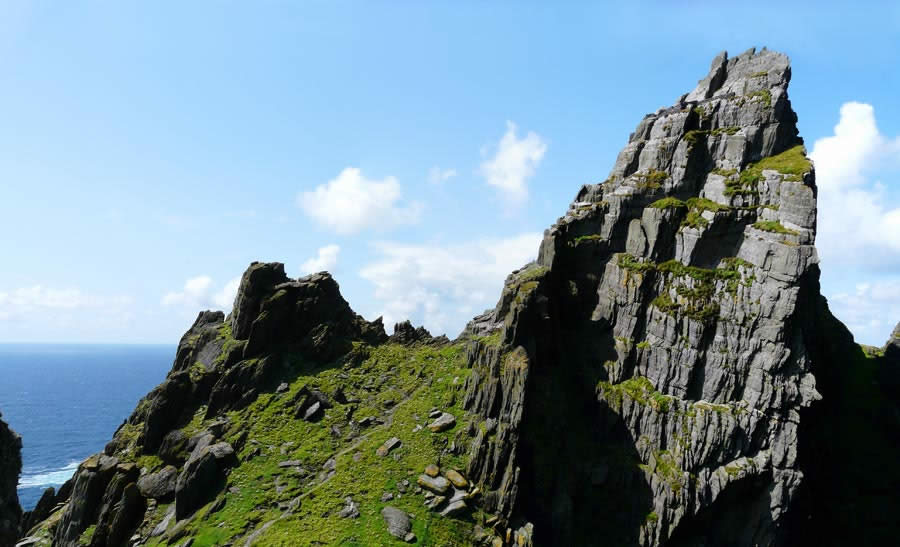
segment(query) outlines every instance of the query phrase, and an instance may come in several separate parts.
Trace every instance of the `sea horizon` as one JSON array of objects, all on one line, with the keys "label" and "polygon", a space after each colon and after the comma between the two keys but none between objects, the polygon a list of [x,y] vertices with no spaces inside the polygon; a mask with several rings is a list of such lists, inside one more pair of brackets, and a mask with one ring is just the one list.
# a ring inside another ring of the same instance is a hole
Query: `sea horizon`
[{"label": "sea horizon", "polygon": [[7,381],[0,385],[0,412],[4,421],[23,438],[23,466],[17,490],[23,510],[31,510],[47,487],[59,487],[72,476],[82,460],[102,450],[120,424],[127,419],[141,398],[164,379],[170,367],[177,346],[173,344],[133,343],[12,342],[0,342],[0,367]]}]

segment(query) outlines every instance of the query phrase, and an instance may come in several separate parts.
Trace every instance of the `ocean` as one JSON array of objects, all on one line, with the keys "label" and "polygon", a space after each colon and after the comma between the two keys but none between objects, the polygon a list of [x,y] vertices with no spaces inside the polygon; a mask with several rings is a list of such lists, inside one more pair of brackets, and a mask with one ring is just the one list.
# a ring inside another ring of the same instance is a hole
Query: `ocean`
[{"label": "ocean", "polygon": [[23,439],[23,468],[18,491],[22,508],[31,510],[48,486],[59,486],[71,477],[83,459],[102,450],[116,429],[132,412],[140,398],[161,382],[171,367],[176,346],[166,345],[0,344],[0,411],[2,417]]}]

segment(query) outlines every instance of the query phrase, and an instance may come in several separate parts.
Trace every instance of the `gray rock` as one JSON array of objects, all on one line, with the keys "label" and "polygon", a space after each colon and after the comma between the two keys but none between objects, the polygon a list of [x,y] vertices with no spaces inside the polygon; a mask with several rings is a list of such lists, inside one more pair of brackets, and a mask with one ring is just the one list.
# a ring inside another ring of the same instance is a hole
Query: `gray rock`
[{"label": "gray rock", "polygon": [[176,517],[180,520],[190,515],[200,507],[215,498],[218,493],[224,486],[224,473],[226,469],[237,463],[232,447],[227,443],[223,442],[207,446],[198,445],[181,472],[176,482],[175,493]]},{"label": "gray rock", "polygon": [[427,426],[433,432],[441,432],[456,426],[456,418],[451,414],[443,412],[440,416]]},{"label": "gray rock", "polygon": [[358,505],[353,501],[351,497],[345,497],[345,505],[338,514],[342,518],[358,518],[360,514]]},{"label": "gray rock", "polygon": [[170,465],[157,472],[143,476],[137,482],[137,486],[140,492],[144,497],[158,499],[166,499],[174,494],[177,480],[178,470],[174,466]]},{"label": "gray rock", "polygon": [[444,494],[450,487],[450,482],[445,478],[440,476],[434,477],[425,474],[421,474],[417,479],[417,484],[426,489],[438,494]]},{"label": "gray rock", "polygon": [[406,540],[407,534],[411,533],[412,524],[408,514],[406,512],[391,506],[387,506],[382,509],[381,513],[390,534],[400,539]]},{"label": "gray rock", "polygon": [[402,443],[398,437],[392,437],[386,441],[376,450],[376,454],[381,457],[388,455],[391,451],[399,447]]},{"label": "gray rock", "polygon": [[455,515],[460,513],[466,510],[467,508],[466,502],[462,499],[457,499],[457,500],[449,502],[446,507],[442,510],[440,512],[441,515],[447,517]]}]

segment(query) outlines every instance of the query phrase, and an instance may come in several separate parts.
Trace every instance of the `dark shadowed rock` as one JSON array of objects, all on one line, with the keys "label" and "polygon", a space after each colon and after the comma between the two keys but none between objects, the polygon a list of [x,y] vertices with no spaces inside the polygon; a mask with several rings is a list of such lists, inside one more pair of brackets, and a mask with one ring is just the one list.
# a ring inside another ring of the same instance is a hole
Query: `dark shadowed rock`
[{"label": "dark shadowed rock", "polygon": [[885,345],[884,352],[885,357],[889,362],[894,363],[894,366],[900,367],[900,323],[898,323],[891,335],[891,337]]},{"label": "dark shadowed rock", "polygon": [[243,275],[235,299],[231,319],[232,336],[236,339],[242,340],[248,338],[253,321],[257,318],[263,300],[275,285],[288,281],[283,264],[279,263],[265,263],[253,262]]},{"label": "dark shadowed rock", "polygon": [[225,483],[225,471],[236,463],[236,458],[232,447],[227,443],[223,442],[211,445],[196,447],[181,472],[177,480],[175,490],[176,518],[180,520],[192,514],[201,506],[214,499]]},{"label": "dark shadowed rock", "polygon": [[[118,462],[117,458],[104,455],[94,455],[84,461],[76,472],[70,501],[57,526],[55,536],[55,544],[64,545],[71,545],[75,543],[85,529],[96,522],[104,502],[104,497],[111,482],[116,473]],[[117,488],[119,483],[112,487]]]},{"label": "dark shadowed rock", "polygon": [[187,449],[188,439],[182,430],[178,429],[170,432],[164,436],[157,452],[158,456],[165,462],[172,465],[179,466],[187,459],[188,455]]},{"label": "dark shadowed rock", "polygon": [[0,420],[0,547],[6,547],[14,545],[20,534],[20,521],[23,517],[16,490],[21,469],[21,439],[4,421]]}]

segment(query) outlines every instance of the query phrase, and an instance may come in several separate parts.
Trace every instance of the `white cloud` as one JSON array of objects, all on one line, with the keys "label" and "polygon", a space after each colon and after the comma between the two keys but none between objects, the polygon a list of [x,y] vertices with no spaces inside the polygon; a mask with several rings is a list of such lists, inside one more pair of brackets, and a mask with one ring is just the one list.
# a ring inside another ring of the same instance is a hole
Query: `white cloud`
[{"label": "white cloud", "polygon": [[375,243],[375,248],[381,257],[361,270],[360,275],[375,285],[375,298],[383,303],[382,313],[388,332],[397,321],[411,319],[415,323],[422,323],[434,334],[446,333],[454,337],[473,316],[496,303],[504,279],[510,272],[535,258],[542,235],[538,233],[528,233],[504,239],[482,239],[471,242],[448,245],[411,245],[389,242]]},{"label": "white cloud", "polygon": [[347,167],[335,178],[309,192],[301,192],[297,197],[298,204],[304,212],[319,224],[340,234],[353,234],[368,228],[385,229],[400,225],[413,224],[418,222],[422,208],[421,203],[413,202],[403,206],[399,204],[402,194],[400,185],[395,177],[389,176],[379,181],[365,178],[359,168]]},{"label": "white cloud", "polygon": [[50,316],[88,309],[115,311],[120,311],[128,307],[132,301],[131,297],[123,296],[103,296],[86,293],[78,289],[71,288],[59,289],[36,285],[15,289],[11,291],[0,291],[0,320],[16,320],[45,315]]},{"label": "white cloud", "polygon": [[900,179],[900,137],[889,138],[881,134],[877,126],[873,106],[850,101],[841,107],[840,120],[831,136],[817,140],[810,155],[815,162],[818,188],[818,215],[817,246],[824,263],[871,264],[888,264],[900,261],[900,203],[890,203],[891,195],[882,183],[874,179],[873,173],[892,173]]},{"label": "white cloud", "polygon": [[428,181],[432,184],[439,184],[457,176],[457,171],[454,169],[442,169],[437,166],[433,166],[428,173]]},{"label": "white cloud", "polygon": [[337,263],[340,246],[332,244],[318,249],[317,256],[306,261],[300,266],[301,272],[303,274],[315,273],[326,270],[331,271]]},{"label": "white cloud", "polygon": [[201,275],[187,280],[182,290],[167,293],[162,300],[162,304],[167,307],[180,307],[191,313],[204,309],[220,309],[228,312],[231,308],[240,283],[240,276],[229,281],[219,290],[215,291],[213,280],[209,276]]},{"label": "white cloud", "polygon": [[[496,187],[510,200],[512,205],[518,205],[527,200],[528,195],[527,180],[533,176],[547,149],[547,143],[542,137],[532,131],[528,132],[526,136],[520,139],[516,136],[517,126],[513,122],[507,121],[507,130],[497,145],[494,156],[483,161],[480,167],[480,174],[485,177],[488,184]],[[486,155],[487,150],[483,150],[481,154]]]},{"label": "white cloud", "polygon": [[829,303],[833,313],[852,331],[857,342],[880,346],[886,341],[900,318],[900,280],[895,279],[875,282],[858,284],[852,292],[841,293],[829,296]]}]

